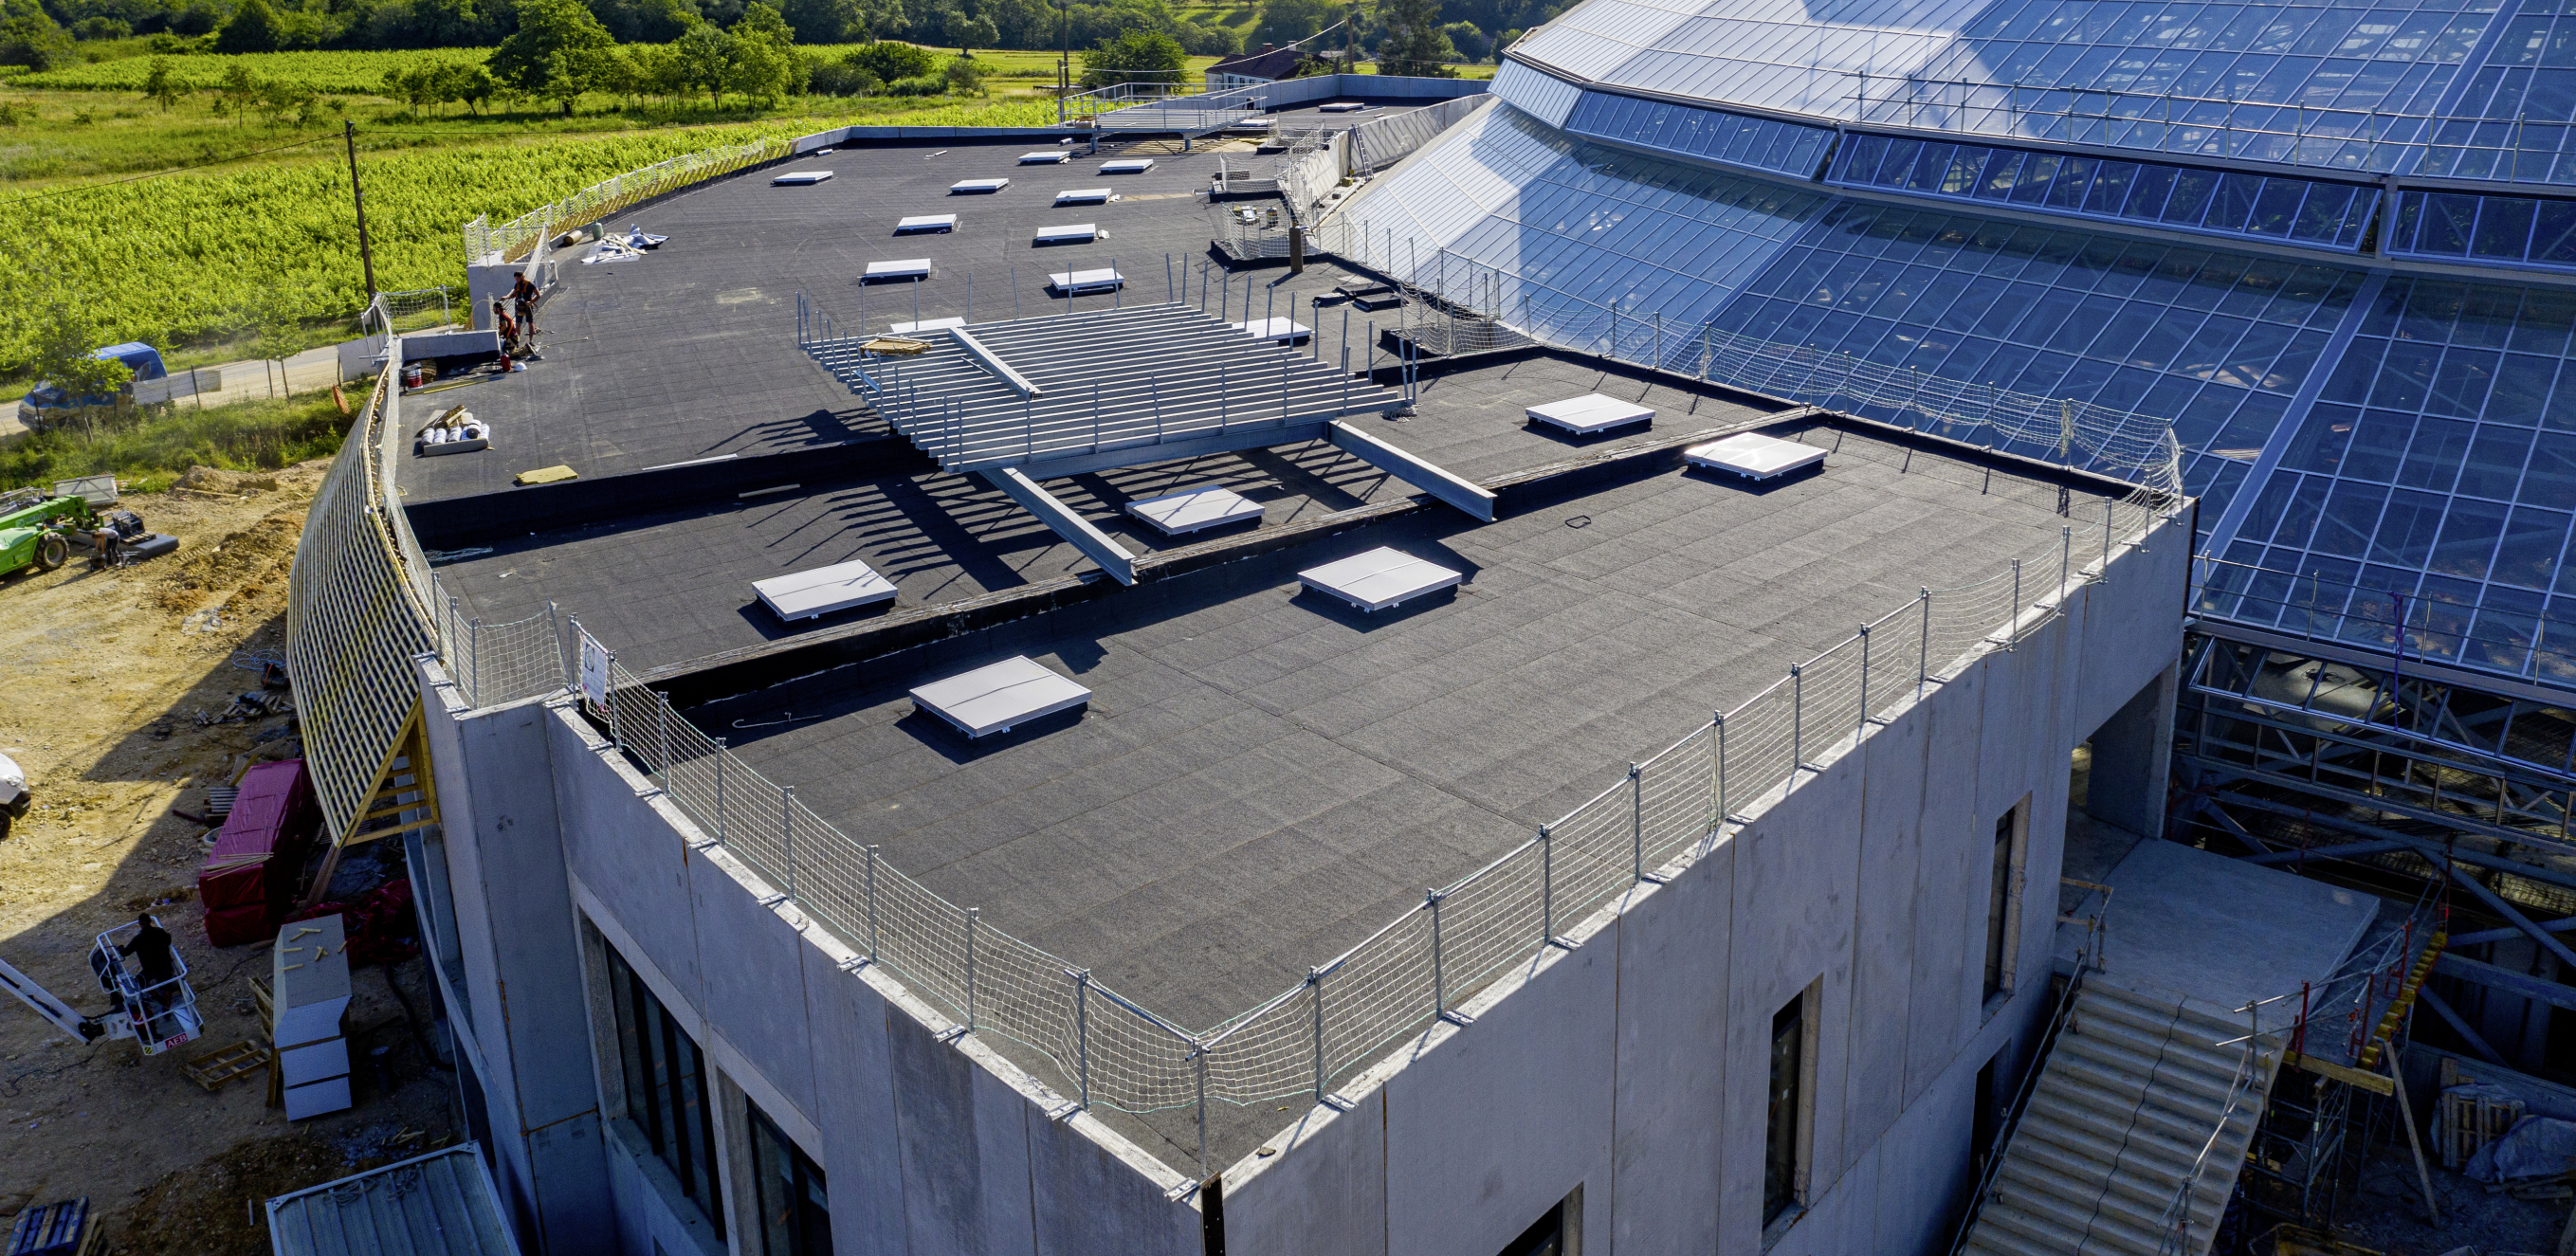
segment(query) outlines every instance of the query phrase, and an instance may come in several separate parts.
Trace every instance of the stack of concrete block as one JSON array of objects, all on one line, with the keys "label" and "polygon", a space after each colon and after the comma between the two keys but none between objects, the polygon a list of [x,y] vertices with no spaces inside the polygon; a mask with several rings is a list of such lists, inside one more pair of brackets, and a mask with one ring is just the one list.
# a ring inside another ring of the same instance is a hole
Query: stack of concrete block
[{"label": "stack of concrete block", "polygon": [[272,980],[273,1042],[281,1072],[283,1100],[290,1121],[352,1107],[349,1052],[343,1032],[343,1018],[352,993],[342,918],[335,914],[284,925],[274,948]]}]

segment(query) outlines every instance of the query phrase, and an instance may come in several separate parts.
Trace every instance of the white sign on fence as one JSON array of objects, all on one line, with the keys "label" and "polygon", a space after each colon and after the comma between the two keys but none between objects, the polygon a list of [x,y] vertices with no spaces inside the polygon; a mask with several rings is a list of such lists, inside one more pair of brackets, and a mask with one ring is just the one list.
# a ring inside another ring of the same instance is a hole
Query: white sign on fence
[{"label": "white sign on fence", "polygon": [[579,647],[579,666],[582,695],[589,714],[602,719],[609,718],[609,675],[612,656],[608,650],[585,631],[581,631]]}]

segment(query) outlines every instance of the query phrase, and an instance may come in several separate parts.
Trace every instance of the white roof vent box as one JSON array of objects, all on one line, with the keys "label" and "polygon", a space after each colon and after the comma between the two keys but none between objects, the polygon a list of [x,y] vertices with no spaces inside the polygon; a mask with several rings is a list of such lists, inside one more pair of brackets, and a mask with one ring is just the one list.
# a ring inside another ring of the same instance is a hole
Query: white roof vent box
[{"label": "white roof vent box", "polygon": [[1822,466],[1827,451],[1793,440],[1746,431],[1684,450],[1686,464],[1758,483],[1772,482]]}]

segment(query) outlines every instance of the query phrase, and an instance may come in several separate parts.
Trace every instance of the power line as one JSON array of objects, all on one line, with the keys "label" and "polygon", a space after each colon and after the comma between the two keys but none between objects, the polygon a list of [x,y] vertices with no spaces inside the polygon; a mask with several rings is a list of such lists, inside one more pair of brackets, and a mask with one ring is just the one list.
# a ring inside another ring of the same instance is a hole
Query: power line
[{"label": "power line", "polygon": [[339,136],[326,136],[267,149],[252,151],[129,177],[33,194],[0,202],[0,206],[14,205],[52,197],[70,195],[95,189],[120,185],[223,164],[326,142]]}]

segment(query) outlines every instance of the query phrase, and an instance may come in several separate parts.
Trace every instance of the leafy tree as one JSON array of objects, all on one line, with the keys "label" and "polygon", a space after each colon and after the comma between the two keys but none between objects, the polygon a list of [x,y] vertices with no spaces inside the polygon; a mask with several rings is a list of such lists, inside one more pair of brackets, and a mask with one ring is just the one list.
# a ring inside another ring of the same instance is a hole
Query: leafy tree
[{"label": "leafy tree", "polygon": [[232,16],[216,34],[214,48],[216,52],[228,54],[274,51],[280,46],[280,32],[275,15],[264,0],[243,0]]},{"label": "leafy tree", "polygon": [[1253,38],[1258,42],[1284,46],[1306,39],[1343,20],[1344,8],[1333,0],[1265,0]]},{"label": "leafy tree", "polygon": [[734,57],[733,36],[711,24],[701,24],[692,27],[670,46],[677,59],[679,81],[688,87],[708,90],[711,105],[720,107],[722,91]]},{"label": "leafy tree", "polygon": [[[979,16],[969,17],[952,13],[947,24],[947,32],[951,40],[959,45],[961,58],[972,58],[972,47],[980,46],[990,49],[998,45],[1001,38],[998,28],[990,18]],[[953,80],[956,62],[951,62],[951,75]]]},{"label": "leafy tree", "polygon": [[125,38],[131,35],[132,29],[129,23],[119,18],[101,15],[81,19],[72,27],[75,38],[82,41]]},{"label": "leafy tree", "polygon": [[73,63],[76,59],[72,37],[41,11],[32,11],[0,20],[0,65],[25,65],[38,72]]},{"label": "leafy tree", "polygon": [[1084,87],[1093,88],[1120,83],[1180,83],[1189,56],[1182,45],[1167,35],[1151,30],[1131,29],[1112,38],[1106,38],[1081,54]]},{"label": "leafy tree", "polygon": [[777,10],[761,0],[752,0],[731,30],[731,57],[723,75],[723,86],[766,105],[801,88],[804,63],[793,51],[793,34]]},{"label": "leafy tree", "polygon": [[794,46],[795,34],[778,9],[762,0],[752,0],[744,8],[742,16],[732,25],[731,32],[738,38],[765,38],[780,47]]},{"label": "leafy tree", "polygon": [[1494,43],[1471,22],[1460,21],[1445,24],[1440,32],[1463,60],[1473,63],[1486,61],[1493,52]]},{"label": "leafy tree", "polygon": [[952,94],[965,95],[981,94],[984,89],[984,71],[982,65],[969,55],[950,60],[945,68],[943,76],[948,89]]},{"label": "leafy tree", "polygon": [[487,59],[488,70],[498,82],[526,94],[560,102],[564,115],[570,117],[575,99],[588,87],[601,57],[614,48],[614,39],[579,0],[522,0],[517,9],[519,27]]},{"label": "leafy tree", "polygon": [[39,330],[32,350],[34,374],[75,398],[112,397],[132,379],[132,370],[121,361],[96,357],[94,351],[105,337],[97,325],[73,307],[55,303],[45,324]]},{"label": "leafy tree", "polygon": [[848,59],[852,63],[874,74],[882,81],[890,83],[902,79],[920,77],[932,73],[936,66],[936,59],[929,50],[907,43],[891,40],[879,40],[854,51]]},{"label": "leafy tree", "polygon": [[237,118],[247,112],[257,101],[263,84],[261,80],[249,70],[245,63],[236,62],[227,67],[223,84],[218,90],[219,100],[219,112],[228,112]]},{"label": "leafy tree", "polygon": [[174,13],[170,20],[170,30],[182,36],[203,36],[216,31],[223,23],[224,13],[214,0],[190,0],[185,8]]},{"label": "leafy tree", "polygon": [[816,94],[845,97],[873,95],[884,89],[884,82],[877,74],[859,63],[854,53],[833,61],[823,61],[814,66],[809,74],[808,89]]},{"label": "leafy tree", "polygon": [[804,43],[863,43],[868,41],[871,29],[869,15],[860,0],[783,0],[781,11],[786,22],[793,30],[797,41]]},{"label": "leafy tree", "polygon": [[177,83],[167,57],[154,57],[148,65],[146,78],[142,88],[143,95],[158,104],[166,114],[187,90]]},{"label": "leafy tree", "polygon": [[1454,77],[1456,72],[1443,63],[1453,53],[1440,29],[1439,0],[1386,0],[1380,11],[1387,33],[1377,50],[1377,69],[1379,74],[1424,77]]}]

